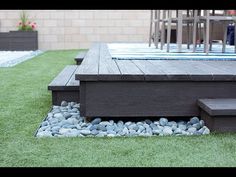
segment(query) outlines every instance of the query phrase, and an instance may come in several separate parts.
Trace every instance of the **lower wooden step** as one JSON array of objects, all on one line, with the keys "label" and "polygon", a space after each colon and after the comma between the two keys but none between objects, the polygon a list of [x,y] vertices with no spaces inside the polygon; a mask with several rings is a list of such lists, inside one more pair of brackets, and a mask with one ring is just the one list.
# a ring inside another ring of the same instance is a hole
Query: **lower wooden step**
[{"label": "lower wooden step", "polygon": [[224,99],[220,98],[222,99],[199,99],[198,101],[198,105],[200,108],[200,112],[201,120],[202,118],[205,122],[207,126],[211,131],[222,132],[236,132],[236,99],[232,99],[228,98],[229,99]]}]

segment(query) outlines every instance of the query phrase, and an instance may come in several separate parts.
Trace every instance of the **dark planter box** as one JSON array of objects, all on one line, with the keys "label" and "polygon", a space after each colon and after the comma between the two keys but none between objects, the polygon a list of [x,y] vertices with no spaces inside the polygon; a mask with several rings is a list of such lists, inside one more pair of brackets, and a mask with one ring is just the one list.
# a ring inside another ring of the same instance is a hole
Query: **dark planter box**
[{"label": "dark planter box", "polygon": [[38,32],[36,31],[10,31],[10,38],[11,36],[10,43],[10,49],[13,50],[19,51],[26,50],[38,50]]},{"label": "dark planter box", "polygon": [[21,51],[28,50],[38,50],[38,32],[36,31],[11,31],[9,32],[0,33],[0,50]]}]

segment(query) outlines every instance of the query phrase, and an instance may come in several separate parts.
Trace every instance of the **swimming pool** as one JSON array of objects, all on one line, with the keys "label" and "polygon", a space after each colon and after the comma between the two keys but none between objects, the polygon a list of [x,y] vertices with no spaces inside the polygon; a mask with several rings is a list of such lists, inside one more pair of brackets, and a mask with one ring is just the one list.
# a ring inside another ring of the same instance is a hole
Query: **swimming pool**
[{"label": "swimming pool", "polygon": [[190,49],[187,49],[187,45],[185,44],[182,45],[182,52],[178,54],[176,44],[170,44],[170,51],[168,54],[166,51],[166,44],[163,49],[164,50],[156,49],[154,45],[150,47],[148,47],[148,43],[108,43],[108,48],[113,59],[122,60],[141,60],[139,59],[146,60],[232,60],[236,60],[236,53],[234,53],[234,46],[226,45],[226,52],[222,54],[222,45],[220,44],[213,44],[212,51],[211,50],[207,56],[205,52],[204,54],[203,44],[201,44],[201,47],[197,46],[196,51],[194,54],[192,51],[192,45],[190,45]]}]

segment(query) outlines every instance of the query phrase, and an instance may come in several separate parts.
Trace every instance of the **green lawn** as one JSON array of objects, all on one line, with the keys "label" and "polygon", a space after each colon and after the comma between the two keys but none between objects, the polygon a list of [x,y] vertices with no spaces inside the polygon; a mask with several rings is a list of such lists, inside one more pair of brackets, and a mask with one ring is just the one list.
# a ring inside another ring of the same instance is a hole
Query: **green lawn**
[{"label": "green lawn", "polygon": [[124,138],[124,137],[110,138],[35,138],[34,133],[51,106],[51,93],[47,90],[47,86],[51,81],[66,65],[75,63],[73,59],[77,55],[77,50],[65,51],[49,51],[31,60],[22,63],[12,68],[0,68],[0,166],[4,167],[8,166],[31,166],[36,167],[55,166],[60,167],[65,166],[69,167],[92,166],[126,166],[130,167],[145,166],[223,166],[236,166],[236,134],[212,134],[204,136],[166,137],[136,137]]}]

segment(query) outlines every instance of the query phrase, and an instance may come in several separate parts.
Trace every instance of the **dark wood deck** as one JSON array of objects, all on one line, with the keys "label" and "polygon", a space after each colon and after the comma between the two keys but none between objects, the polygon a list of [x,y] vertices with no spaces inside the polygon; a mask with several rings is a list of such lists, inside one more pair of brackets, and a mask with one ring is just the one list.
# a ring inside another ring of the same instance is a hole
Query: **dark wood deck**
[{"label": "dark wood deck", "polygon": [[80,92],[81,114],[84,116],[93,117],[97,116],[106,117],[131,117],[135,116],[139,117],[144,116],[199,116],[199,110],[197,104],[197,99],[202,98],[236,98],[236,61],[222,61],[164,60],[113,60],[106,44],[102,43],[96,43],[91,47],[80,66],[75,72],[75,78],[80,80]]}]

